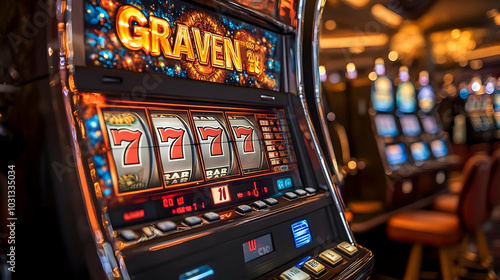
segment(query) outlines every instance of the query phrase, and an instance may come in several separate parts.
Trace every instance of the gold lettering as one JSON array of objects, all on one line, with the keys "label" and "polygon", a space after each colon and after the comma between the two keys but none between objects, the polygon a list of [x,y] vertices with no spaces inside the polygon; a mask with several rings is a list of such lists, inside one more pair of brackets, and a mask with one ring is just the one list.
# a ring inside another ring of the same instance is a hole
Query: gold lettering
[{"label": "gold lettering", "polygon": [[177,31],[173,53],[174,57],[179,59],[181,58],[181,54],[185,54],[186,55],[186,59],[190,61],[194,61],[195,60],[194,53],[191,40],[190,38],[189,31],[188,27],[182,24],[178,24],[177,29]]},{"label": "gold lettering", "polygon": [[[219,35],[215,34],[212,34],[212,66],[220,68],[225,68],[224,64],[223,51],[223,46],[219,44],[223,42],[223,37]],[[221,59],[217,58],[218,54],[223,58]]]},{"label": "gold lettering", "polygon": [[[124,5],[118,10],[117,15],[117,21],[116,27],[117,33],[119,40],[123,43],[125,47],[131,50],[138,50],[142,49],[146,54],[149,54],[150,48],[150,33],[149,28],[143,26],[147,24],[148,20],[142,13],[139,9],[129,5]],[[133,22],[139,23],[133,26],[133,31],[132,34],[130,28]]]},{"label": "gold lettering", "polygon": [[170,26],[168,21],[163,19],[152,16],[151,15],[149,19],[151,30],[151,55],[155,56],[159,56],[162,51],[165,57],[172,57],[172,51],[169,39],[172,33]]},{"label": "gold lettering", "polygon": [[204,32],[205,34],[202,42],[200,29],[196,28],[192,28],[192,32],[194,36],[196,51],[197,49],[198,60],[200,64],[204,65],[208,65],[210,41],[211,37],[211,33],[206,31]]},{"label": "gold lettering", "polygon": [[241,72],[242,70],[242,63],[240,49],[240,43],[238,40],[234,40],[234,49],[230,38],[225,37],[224,40],[225,59],[226,63],[226,69],[231,70],[233,69],[233,62],[236,69],[236,70]]}]

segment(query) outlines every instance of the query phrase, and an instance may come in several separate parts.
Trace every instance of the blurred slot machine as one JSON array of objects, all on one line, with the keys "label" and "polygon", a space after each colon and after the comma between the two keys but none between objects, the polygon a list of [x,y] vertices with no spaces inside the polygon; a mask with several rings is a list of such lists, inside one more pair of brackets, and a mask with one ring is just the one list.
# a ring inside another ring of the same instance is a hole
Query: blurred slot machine
[{"label": "blurred slot machine", "polygon": [[[314,134],[304,126],[309,117],[300,102],[301,91],[296,81],[301,79],[294,50],[299,45],[297,35],[300,23],[297,19],[305,7],[301,1],[188,2],[172,0],[167,3],[151,1],[99,1],[81,0],[59,6],[58,33],[59,42],[57,76],[61,80],[52,87],[54,99],[62,106],[55,113],[60,125],[59,138],[72,147],[76,163],[75,176],[67,176],[60,186],[71,186],[71,205],[84,211],[85,216],[72,217],[68,225],[78,224],[78,235],[91,236],[94,241],[86,249],[95,248],[94,258],[101,266],[93,269],[95,278],[112,279],[144,279],[163,277],[170,279],[362,279],[370,276],[373,254],[356,243],[345,219],[341,202],[330,179],[329,171],[321,165],[321,152],[313,150]],[[71,44],[67,44],[66,38],[72,38]]]},{"label": "blurred slot machine", "polygon": [[483,85],[481,78],[476,75],[471,80],[467,87],[468,94],[465,103],[465,110],[467,113],[467,141],[469,145],[488,143],[494,140],[496,136],[496,128],[494,114],[493,102],[494,97],[493,93],[495,88],[493,79],[487,79],[485,84]]}]

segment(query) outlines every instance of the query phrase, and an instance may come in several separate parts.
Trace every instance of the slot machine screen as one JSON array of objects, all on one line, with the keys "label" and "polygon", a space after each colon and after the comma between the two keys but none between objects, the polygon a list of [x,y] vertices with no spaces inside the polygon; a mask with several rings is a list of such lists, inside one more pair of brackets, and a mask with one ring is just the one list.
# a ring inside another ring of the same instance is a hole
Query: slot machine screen
[{"label": "slot machine screen", "polygon": [[394,110],[394,95],[391,81],[385,76],[379,76],[373,83],[371,91],[372,105],[375,110],[381,112],[389,112]]},{"label": "slot machine screen", "polygon": [[433,90],[431,86],[429,85],[425,85],[427,86],[422,86],[419,92],[417,97],[418,99],[418,103],[420,108],[424,113],[428,113],[429,112],[434,108],[435,102],[435,95]]},{"label": "slot machine screen", "polygon": [[427,117],[422,118],[422,124],[424,129],[427,134],[436,134],[439,132],[439,128],[435,118],[431,116],[427,116]]},{"label": "slot machine screen", "polygon": [[396,143],[398,144],[393,144],[385,146],[385,150],[387,161],[391,168],[395,170],[399,168],[399,166],[407,162],[408,158],[405,146],[401,143]]},{"label": "slot machine screen", "polygon": [[445,142],[443,139],[439,139],[431,142],[431,149],[434,156],[435,157],[437,158],[445,156],[448,154],[448,150]]},{"label": "slot machine screen", "polygon": [[430,158],[430,152],[426,143],[422,142],[415,142],[410,145],[410,148],[412,156],[415,161],[424,161]]},{"label": "slot machine screen", "polygon": [[96,154],[92,158],[96,171],[104,181],[105,187],[102,192],[107,204],[111,222],[115,228],[166,218],[203,210],[222,208],[257,198],[269,197],[283,190],[301,184],[290,133],[283,109],[252,109],[228,107],[188,106],[180,104],[164,104],[148,103],[131,106],[121,101],[107,100],[96,108],[96,113],[85,120],[86,126],[93,145],[101,148],[102,154]]},{"label": "slot machine screen", "polygon": [[390,115],[379,114],[374,117],[375,121],[375,123],[378,135],[382,137],[394,137],[398,135],[399,133],[394,117]]},{"label": "slot machine screen", "polygon": [[404,135],[409,136],[416,136],[420,134],[421,130],[420,125],[416,116],[414,115],[408,115],[406,116],[402,116],[399,118]]},{"label": "slot machine screen", "polygon": [[415,93],[415,89],[412,83],[410,82],[401,82],[398,86],[397,92],[396,95],[396,103],[399,111],[403,112],[404,113],[411,113],[415,112],[416,104],[417,103]]}]

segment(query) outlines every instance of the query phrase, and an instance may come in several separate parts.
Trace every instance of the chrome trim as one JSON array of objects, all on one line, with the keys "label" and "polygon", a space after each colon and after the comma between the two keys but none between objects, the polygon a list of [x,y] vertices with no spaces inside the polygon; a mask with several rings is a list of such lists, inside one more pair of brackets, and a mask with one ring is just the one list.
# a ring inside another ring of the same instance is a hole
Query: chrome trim
[{"label": "chrome trim", "polygon": [[[334,203],[338,211],[340,220],[347,232],[350,244],[357,244],[351,230],[350,229],[344,214],[344,203],[339,193],[332,180],[330,171],[318,141],[317,136],[312,123],[307,105],[303,81],[303,67],[302,63],[303,51],[302,47],[303,37],[305,4],[305,0],[300,0],[297,15],[298,22],[297,24],[296,47],[297,57],[296,55],[297,86],[298,94],[306,120],[306,123],[309,131],[312,136],[312,141],[321,165],[321,169],[325,178]],[[321,15],[325,0],[321,0],[317,2],[315,16]]]},{"label": "chrome trim", "polygon": [[275,96],[269,95],[262,95],[259,97],[263,100],[269,101],[273,101],[277,98]]},{"label": "chrome trim", "polygon": [[236,10],[238,13],[245,14],[252,16],[255,16],[273,24],[277,26],[287,33],[293,33],[295,28],[280,21],[270,16],[258,11],[251,8],[252,7],[245,6],[239,3],[231,1],[218,0],[214,0],[214,4],[215,3],[224,7],[232,10]]},{"label": "chrome trim", "polygon": [[324,111],[324,100],[321,91],[321,84],[319,72],[319,41],[321,29],[322,16],[323,8],[327,0],[319,0],[316,7],[313,25],[312,52],[312,64],[315,66],[313,70],[314,92],[314,98],[318,113],[321,127],[328,151],[327,155],[331,157],[332,166],[339,185],[343,184],[344,179],[342,174],[339,170],[331,138],[329,137],[330,133],[326,119],[326,115]]},{"label": "chrome trim", "polygon": [[[48,48],[52,49],[56,55],[48,55],[49,79],[51,87],[51,93],[55,108],[58,108],[57,100],[62,100],[64,106],[61,113],[66,116],[66,121],[56,122],[62,144],[67,136],[70,140],[71,150],[78,181],[78,186],[74,186],[79,190],[85,209],[87,222],[95,245],[96,255],[102,266],[102,270],[106,279],[130,279],[120,250],[108,217],[102,199],[97,195],[99,203],[95,204],[94,200],[99,189],[88,174],[83,158],[83,149],[87,141],[78,137],[79,125],[79,113],[76,105],[77,101],[78,89],[74,83],[75,61],[75,48],[73,40],[77,38],[83,40],[83,28],[75,32],[72,20],[81,21],[77,25],[83,25],[83,9],[83,4],[81,0],[51,0],[50,7],[56,11],[55,23],[48,28]],[[56,32],[55,41],[51,41],[52,32]],[[77,60],[81,60],[80,54],[77,53]],[[77,47],[77,51],[83,51]],[[53,26],[55,30],[49,29]]]}]

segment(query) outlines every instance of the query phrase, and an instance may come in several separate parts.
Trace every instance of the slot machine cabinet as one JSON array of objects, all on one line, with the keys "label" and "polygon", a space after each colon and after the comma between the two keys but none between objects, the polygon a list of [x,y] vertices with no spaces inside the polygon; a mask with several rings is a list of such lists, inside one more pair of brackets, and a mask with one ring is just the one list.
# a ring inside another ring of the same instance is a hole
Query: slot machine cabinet
[{"label": "slot machine cabinet", "polygon": [[496,125],[495,127],[494,118],[492,114],[493,110],[493,102],[492,94],[486,94],[486,87],[482,82],[480,76],[473,76],[466,89],[468,92],[464,106],[467,114],[466,120],[467,140],[468,145],[472,145],[491,142],[495,137]]},{"label": "slot machine cabinet", "polygon": [[[373,253],[356,243],[344,216],[343,206],[321,152],[304,102],[301,61],[304,1],[266,1],[254,6],[251,1],[228,2],[171,0],[167,2],[118,0],[114,1],[75,0],[50,2],[57,15],[48,29],[49,75],[53,111],[47,113],[57,129],[50,144],[52,161],[63,162],[69,158],[72,163],[57,181],[51,182],[58,193],[56,209],[62,213],[61,222],[68,231],[69,257],[79,263],[72,273],[96,279],[361,279],[369,277],[373,263]],[[55,147],[69,147],[60,151]]]},{"label": "slot machine cabinet", "polygon": [[[348,128],[351,132],[350,147],[355,157],[367,165],[354,176],[347,176],[343,193],[343,197],[353,212],[352,226],[355,231],[364,231],[373,227],[395,210],[402,208],[422,207],[429,203],[434,195],[444,190],[449,162],[451,158],[448,158],[449,145],[445,134],[442,130],[434,131],[429,136],[422,128],[420,116],[435,117],[434,105],[428,103],[429,94],[422,94],[422,104],[432,105],[428,112],[420,114],[417,99],[417,93],[407,76],[400,80],[408,82],[400,84],[397,90],[393,88],[392,82],[385,74],[384,61],[377,58],[374,69],[378,76],[371,86],[360,86],[350,89],[350,120],[351,124]],[[310,110],[315,112],[320,119],[327,120],[324,114],[321,93],[308,98]],[[442,153],[435,157],[431,153],[431,141],[436,150],[441,149]],[[325,120],[319,130],[323,128],[323,135],[329,135],[328,126]],[[367,110],[360,113],[359,104],[371,104]],[[315,78],[319,84],[319,74]],[[329,146],[328,141],[324,141],[325,146]],[[367,207],[373,209],[367,213]],[[407,75],[406,67],[403,72]]]}]

